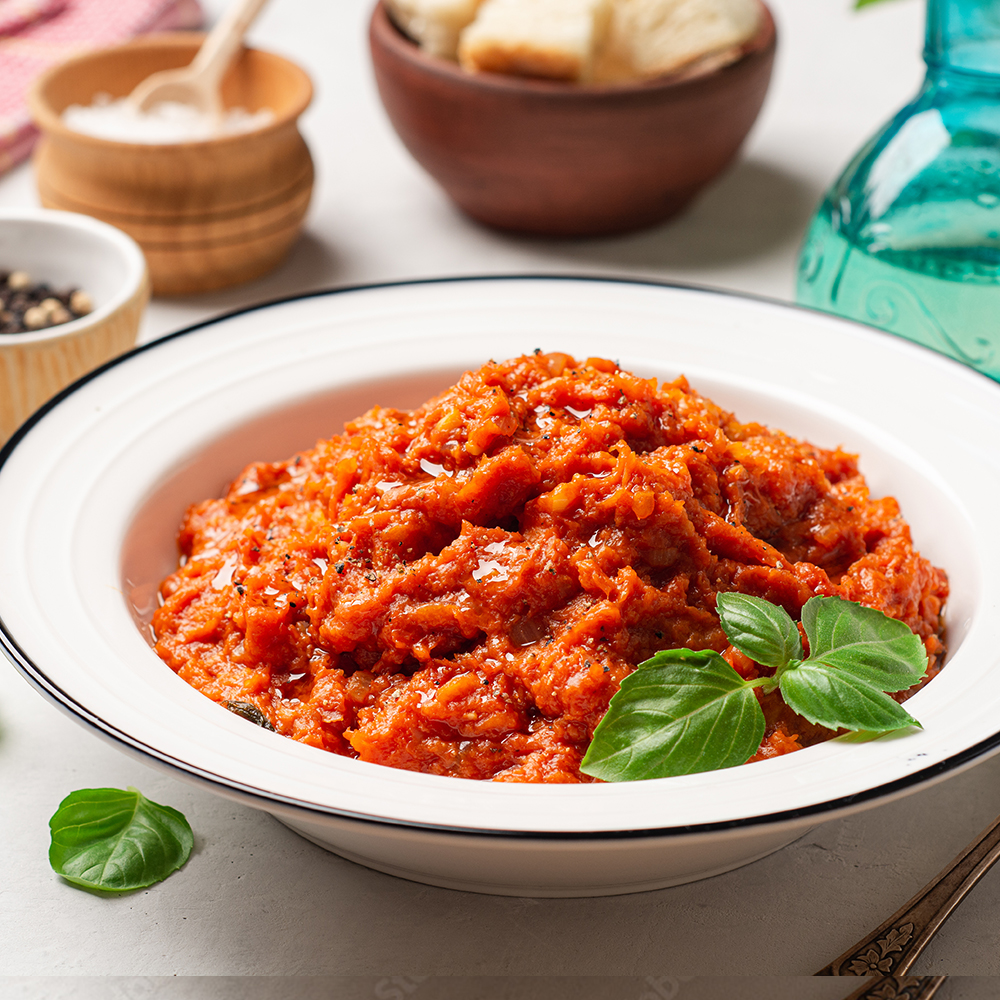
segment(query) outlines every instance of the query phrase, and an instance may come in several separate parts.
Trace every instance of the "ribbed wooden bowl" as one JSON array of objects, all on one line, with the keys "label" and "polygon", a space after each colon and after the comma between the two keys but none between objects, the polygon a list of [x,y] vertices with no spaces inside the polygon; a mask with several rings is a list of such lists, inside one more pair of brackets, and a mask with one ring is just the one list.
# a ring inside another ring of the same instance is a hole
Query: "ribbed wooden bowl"
[{"label": "ribbed wooden bowl", "polygon": [[90,314],[60,326],[19,334],[0,334],[0,446],[4,443],[27,417],[70,383],[134,346],[150,289],[147,267],[139,247],[123,233],[85,216],[37,209],[0,209],[0,269],[26,269],[36,281],[44,281],[59,289],[82,287],[92,296],[95,308]]},{"label": "ribbed wooden bowl", "polygon": [[89,105],[100,92],[123,97],[152,72],[189,64],[204,36],[187,33],[147,37],[121,46],[77,57],[49,70],[35,84],[29,96],[32,112],[43,133],[34,158],[38,192],[44,206],[88,214],[123,229],[139,243],[147,258],[155,295],[186,294],[221,288],[257,278],[280,264],[298,235],[311,197],[314,174],[311,157],[296,122],[312,99],[312,84],[304,71],[284,58],[255,49],[244,49],[225,78],[222,89],[224,105],[255,111],[268,106],[275,114],[273,123],[254,132],[197,142],[155,145],[111,141],[71,131],[62,123],[61,113],[70,103]]}]

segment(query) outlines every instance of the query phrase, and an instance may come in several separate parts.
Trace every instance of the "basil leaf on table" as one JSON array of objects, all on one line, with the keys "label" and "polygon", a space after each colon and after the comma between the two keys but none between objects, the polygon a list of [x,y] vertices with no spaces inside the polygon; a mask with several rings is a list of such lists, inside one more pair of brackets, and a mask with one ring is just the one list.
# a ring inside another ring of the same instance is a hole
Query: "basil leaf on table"
[{"label": "basil leaf on table", "polygon": [[193,833],[185,817],[177,810],[149,801],[134,787],[127,790],[100,788],[77,790],[66,797],[50,820],[51,840],[49,858],[52,869],[76,886],[110,892],[126,892],[146,887],[164,879],[186,862],[193,848]]},{"label": "basil leaf on table", "polygon": [[593,739],[580,767],[584,773],[607,781],[636,780],[686,774],[744,764],[756,750],[764,736],[765,718],[753,690],[716,651],[662,650],[625,677]]},{"label": "basil leaf on table", "polygon": [[778,668],[803,655],[803,648],[796,623],[783,608],[761,598],[735,593],[719,593],[717,597],[717,609],[723,629],[732,644],[743,653],[762,665]]}]

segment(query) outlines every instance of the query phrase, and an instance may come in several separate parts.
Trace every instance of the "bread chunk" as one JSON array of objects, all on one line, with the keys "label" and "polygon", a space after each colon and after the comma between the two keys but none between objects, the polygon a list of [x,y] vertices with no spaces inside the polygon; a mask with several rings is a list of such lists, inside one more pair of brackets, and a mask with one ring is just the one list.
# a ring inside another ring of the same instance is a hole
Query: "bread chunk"
[{"label": "bread chunk", "polygon": [[613,8],[607,43],[601,54],[594,78],[605,81],[655,77],[683,71],[704,60],[710,60],[714,66],[738,57],[740,47],[754,35],[760,23],[761,12],[758,0],[615,0]]},{"label": "bread chunk", "polygon": [[459,43],[459,60],[465,69],[573,81],[590,80],[592,73],[595,53],[604,42],[611,14],[611,0],[485,0],[472,24],[462,32]]},{"label": "bread chunk", "polygon": [[430,54],[456,60],[460,32],[473,21],[482,0],[385,0],[392,20],[425,51]]}]

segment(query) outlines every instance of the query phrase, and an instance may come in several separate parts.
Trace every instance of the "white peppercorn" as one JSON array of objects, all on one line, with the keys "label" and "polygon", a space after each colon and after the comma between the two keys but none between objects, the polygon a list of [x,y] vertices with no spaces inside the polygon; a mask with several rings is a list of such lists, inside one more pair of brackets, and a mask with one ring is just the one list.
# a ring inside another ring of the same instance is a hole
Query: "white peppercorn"
[{"label": "white peppercorn", "polygon": [[23,323],[26,329],[31,330],[41,329],[49,324],[49,314],[40,306],[31,306],[23,313]]}]

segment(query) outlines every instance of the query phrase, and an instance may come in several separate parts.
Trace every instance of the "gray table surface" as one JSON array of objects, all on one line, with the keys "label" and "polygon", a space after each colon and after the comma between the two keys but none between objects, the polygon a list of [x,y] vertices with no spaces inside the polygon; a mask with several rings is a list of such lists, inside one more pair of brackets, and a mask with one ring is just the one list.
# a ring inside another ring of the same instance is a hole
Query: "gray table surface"
[{"label": "gray table surface", "polygon": [[[311,976],[275,978],[209,977],[0,977],[0,995],[6,1000],[217,1000],[842,1000],[859,987],[856,980],[763,976],[758,977],[645,975],[641,976],[435,976],[394,974],[359,976]],[[948,977],[934,1000],[996,1000],[997,984],[993,977]]]},{"label": "gray table surface", "polygon": [[[840,998],[850,984],[803,979],[881,921],[940,869],[1000,811],[1000,757],[912,795],[819,827],[794,845],[741,870],[691,885],[629,896],[568,900],[499,898],[426,887],[367,870],[317,848],[265,815],[149,769],[119,753],[45,703],[4,661],[0,666],[0,839],[7,864],[0,895],[0,996],[7,997],[366,997],[650,997]],[[844,0],[772,0],[781,33],[779,61],[768,102],[739,163],[680,220],[633,236],[569,243],[521,239],[484,230],[460,216],[401,148],[381,110],[370,74],[365,39],[368,0],[274,0],[251,32],[251,41],[295,58],[313,74],[318,94],[302,123],[319,171],[306,234],[282,269],[254,284],[206,296],[153,302],[144,321],[143,340],[235,307],[302,290],[404,278],[475,273],[584,272],[663,278],[791,299],[798,242],[820,194],[860,143],[914,91],[921,77],[922,3],[905,0],[855,14]],[[76,787],[131,785],[186,812],[197,833],[196,852],[183,871],[148,891],[116,899],[96,898],[62,883],[47,867],[47,820],[63,796]],[[952,1000],[998,995],[988,977],[1000,975],[1000,871],[978,886],[929,947],[915,972],[967,977],[949,982]],[[29,166],[0,178],[0,207],[37,203]],[[304,977],[295,983],[247,977]],[[724,977],[786,977],[737,982]]]}]

